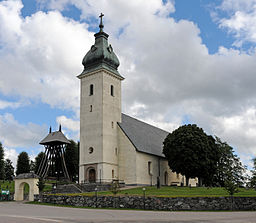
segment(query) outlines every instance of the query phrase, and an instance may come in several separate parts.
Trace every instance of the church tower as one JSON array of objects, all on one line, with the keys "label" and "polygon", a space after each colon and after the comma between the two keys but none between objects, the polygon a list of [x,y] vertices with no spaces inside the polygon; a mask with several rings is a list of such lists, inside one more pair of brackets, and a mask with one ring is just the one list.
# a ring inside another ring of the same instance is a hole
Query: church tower
[{"label": "church tower", "polygon": [[84,57],[82,63],[84,67],[83,71],[78,77],[81,83],[80,104],[80,150],[79,173],[79,182],[97,182],[110,181],[113,179],[118,179],[118,137],[117,122],[121,122],[121,82],[124,78],[118,72],[119,61],[113,50],[112,46],[108,44],[108,35],[103,30],[104,27],[102,21],[103,14],[101,14],[100,19],[99,32],[95,34],[95,43]]}]

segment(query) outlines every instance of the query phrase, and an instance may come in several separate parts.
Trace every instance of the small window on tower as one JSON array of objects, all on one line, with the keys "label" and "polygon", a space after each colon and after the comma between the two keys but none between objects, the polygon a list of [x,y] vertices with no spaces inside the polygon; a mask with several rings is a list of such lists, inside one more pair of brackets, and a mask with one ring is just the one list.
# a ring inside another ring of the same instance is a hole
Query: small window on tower
[{"label": "small window on tower", "polygon": [[90,85],[90,90],[89,94],[90,96],[93,95],[93,89],[94,91],[93,87],[94,88],[93,84]]},{"label": "small window on tower", "polygon": [[112,178],[114,178],[114,170],[112,168]]},{"label": "small window on tower", "polygon": [[92,105],[90,105],[90,112],[92,112]]},{"label": "small window on tower", "polygon": [[112,84],[110,89],[111,93],[111,96],[114,96],[114,86]]},{"label": "small window on tower", "polygon": [[115,155],[119,154],[118,153],[118,149],[116,147],[115,149]]},{"label": "small window on tower", "polygon": [[112,120],[111,125],[113,129],[114,127],[114,122]]},{"label": "small window on tower", "polygon": [[93,147],[90,147],[89,150],[89,154],[92,154],[93,152]]}]

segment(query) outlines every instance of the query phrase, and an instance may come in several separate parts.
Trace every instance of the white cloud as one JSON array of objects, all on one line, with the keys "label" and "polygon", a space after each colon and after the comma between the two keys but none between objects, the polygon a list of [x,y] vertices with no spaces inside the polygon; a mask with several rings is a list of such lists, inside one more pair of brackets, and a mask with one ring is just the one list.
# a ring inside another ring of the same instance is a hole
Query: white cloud
[{"label": "white cloud", "polygon": [[71,139],[76,141],[80,141],[80,137],[79,139],[80,133],[80,121],[75,118],[69,118],[65,116],[59,116],[56,118],[56,122],[60,125],[61,124],[63,130],[62,130],[67,138],[71,140]]},{"label": "white cloud", "polygon": [[[93,34],[88,31],[88,25],[84,23],[79,23],[64,17],[57,10],[62,10],[69,4],[74,4],[82,11],[81,18],[97,18],[100,12],[105,12],[104,24],[106,32],[110,35],[109,40],[119,58],[121,63],[119,71],[126,79],[123,83],[123,107],[125,112],[170,131],[182,123],[184,117],[204,128],[208,134],[215,134],[232,145],[238,151],[247,155],[255,155],[256,143],[253,137],[256,128],[254,111],[256,100],[255,82],[256,58],[255,52],[248,53],[237,50],[220,47],[218,52],[210,56],[207,48],[202,42],[199,28],[193,22],[184,20],[176,21],[167,15],[175,11],[174,2],[170,1],[166,4],[159,0],[153,0],[146,2],[141,0],[119,1],[83,1],[79,0],[53,1],[40,1],[42,7],[49,7],[54,10],[47,13],[38,12],[24,19],[20,16],[21,2],[16,1],[0,3],[0,30],[7,35],[0,35],[0,44],[4,43],[4,47],[0,49],[0,71],[0,92],[10,95],[14,93],[26,98],[38,99],[54,107],[70,109],[78,113],[79,107],[79,81],[74,77],[82,71],[81,60],[94,42]],[[253,31],[254,24],[248,25],[247,21],[239,23],[232,23],[235,19],[234,15],[240,5],[232,5],[235,1],[225,0],[222,6],[230,15],[230,19],[222,20],[221,25],[230,29],[230,31],[243,32],[237,36],[238,41],[254,41],[250,32]],[[56,119],[71,136],[73,132],[78,132],[79,125],[76,118],[61,116]],[[247,11],[250,7],[245,4],[242,9],[240,15],[246,12],[249,17],[254,20],[254,7]],[[7,138],[10,145],[17,146],[16,139]],[[1,115],[2,120],[11,119]],[[8,22],[9,15],[12,20]],[[255,1],[249,1],[254,5]],[[92,27],[98,25],[93,23]]]},{"label": "white cloud", "polygon": [[255,24],[256,16],[256,0],[223,0],[222,4],[219,7],[220,10],[227,13],[227,16],[223,18],[220,18],[219,23],[221,28],[225,28],[231,33],[233,33],[236,39],[234,45],[240,47],[246,42],[251,42],[256,43],[256,22]]},{"label": "white cloud", "polygon": [[11,160],[14,167],[15,169],[16,167],[18,154],[16,150],[14,149],[4,148],[5,159],[9,159]]},{"label": "white cloud", "polygon": [[17,108],[23,105],[25,105],[21,102],[12,102],[1,100],[0,101],[0,109],[13,108]]},{"label": "white cloud", "polygon": [[0,133],[1,139],[0,139],[4,146],[11,148],[17,147],[22,148],[36,147],[38,144],[42,139],[42,138],[45,134],[46,130],[46,126],[41,126],[31,123],[29,123],[25,125],[21,124],[16,120],[15,119],[12,114],[8,113],[7,113],[3,115],[0,115]]},{"label": "white cloud", "polygon": [[82,70],[81,62],[85,52],[89,47],[93,39],[92,35],[87,30],[87,25],[78,23],[70,19],[63,17],[58,11],[52,11],[48,13],[38,12],[34,14],[30,17],[22,18],[20,12],[22,5],[21,1],[7,1],[5,2],[0,2],[0,43],[2,47],[0,50],[0,67],[1,71],[0,88],[0,92],[6,95],[18,95],[22,97],[39,100],[52,106],[77,111],[79,107],[79,81],[76,77]]},{"label": "white cloud", "polygon": [[228,142],[232,143],[234,147],[235,147],[237,152],[242,153],[248,154],[252,154],[256,157],[256,137],[255,139],[256,132],[256,108],[252,107],[247,109],[239,114],[229,117],[219,117],[215,118],[215,121],[213,131],[217,134],[222,135]]},{"label": "white cloud", "polygon": [[79,131],[80,127],[80,122],[76,120],[70,119],[72,118],[68,118],[65,116],[60,116],[56,118],[57,122],[58,123],[62,125],[62,127],[63,127],[73,131]]}]

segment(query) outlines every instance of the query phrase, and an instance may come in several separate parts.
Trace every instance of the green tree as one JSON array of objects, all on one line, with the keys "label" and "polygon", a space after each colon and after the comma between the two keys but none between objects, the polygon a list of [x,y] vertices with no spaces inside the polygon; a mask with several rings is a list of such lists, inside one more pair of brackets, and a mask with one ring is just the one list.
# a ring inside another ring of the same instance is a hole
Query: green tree
[{"label": "green tree", "polygon": [[28,152],[22,152],[18,155],[17,166],[16,175],[24,173],[29,173],[30,171],[30,164],[29,157],[27,153]]},{"label": "green tree", "polygon": [[164,145],[163,149],[163,153],[167,159],[170,169],[175,172],[186,176],[186,185],[188,185],[189,178],[193,178],[198,177],[201,186],[203,180],[205,185],[211,185],[212,183],[213,177],[216,172],[217,167],[217,163],[219,159],[219,155],[218,148],[213,137],[208,135],[204,132],[202,128],[196,127],[198,126],[194,124],[192,125],[184,125],[175,130],[167,136],[163,143]]},{"label": "green tree", "polygon": [[1,142],[0,143],[0,180],[4,180],[5,175],[4,168],[4,149]]},{"label": "green tree", "polygon": [[250,177],[249,186],[252,188],[256,189],[256,158],[254,158],[252,159],[253,163],[253,169],[251,170],[252,176]]},{"label": "green tree", "polygon": [[30,171],[36,172],[35,171],[35,162],[32,160],[30,160]]},{"label": "green tree", "polygon": [[44,152],[40,152],[35,158],[35,168],[34,172],[38,174],[39,169],[41,162],[44,158],[45,157],[45,153]]},{"label": "green tree", "polygon": [[40,194],[42,192],[45,186],[45,180],[41,177],[40,177],[38,183],[37,184]]},{"label": "green tree", "polygon": [[10,159],[6,159],[5,162],[4,168],[5,174],[5,180],[12,181],[14,176],[14,168],[12,164],[12,161]]},{"label": "green tree", "polygon": [[71,143],[67,145],[65,152],[65,160],[68,172],[70,177],[72,181],[76,181],[77,179],[79,168],[79,143],[77,143],[72,140],[71,139]]},{"label": "green tree", "polygon": [[239,157],[235,154],[233,148],[225,142],[222,142],[220,138],[216,137],[216,145],[218,146],[220,154],[220,158],[217,164],[217,169],[216,173],[214,177],[214,186],[218,186],[225,187],[225,184],[227,184],[227,182],[232,182],[238,187],[244,185],[246,178],[245,176],[246,168],[241,162]]},{"label": "green tree", "polygon": [[233,196],[234,194],[239,192],[238,186],[234,180],[233,178],[233,180],[230,178],[228,178],[224,183],[225,190],[228,192],[230,196]]}]

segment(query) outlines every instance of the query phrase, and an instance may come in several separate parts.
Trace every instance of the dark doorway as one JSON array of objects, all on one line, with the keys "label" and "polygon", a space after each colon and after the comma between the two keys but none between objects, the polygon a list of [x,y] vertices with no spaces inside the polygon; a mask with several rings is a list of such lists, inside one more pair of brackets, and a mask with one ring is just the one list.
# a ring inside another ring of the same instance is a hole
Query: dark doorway
[{"label": "dark doorway", "polygon": [[91,183],[96,181],[96,174],[95,169],[90,169],[89,172],[89,182]]}]

